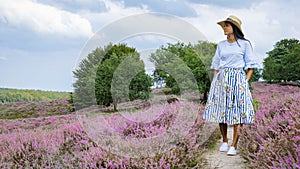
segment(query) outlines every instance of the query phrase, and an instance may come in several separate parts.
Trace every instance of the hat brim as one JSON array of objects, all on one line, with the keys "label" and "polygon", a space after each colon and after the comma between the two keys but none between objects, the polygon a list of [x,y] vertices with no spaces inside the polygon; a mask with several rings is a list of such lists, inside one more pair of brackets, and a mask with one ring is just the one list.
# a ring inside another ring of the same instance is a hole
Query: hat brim
[{"label": "hat brim", "polygon": [[238,29],[243,33],[243,32],[240,25],[234,21],[232,20],[223,20],[225,21],[220,21],[216,23],[218,24],[223,28],[225,26],[225,22],[229,22],[235,25],[235,27],[236,25]]}]

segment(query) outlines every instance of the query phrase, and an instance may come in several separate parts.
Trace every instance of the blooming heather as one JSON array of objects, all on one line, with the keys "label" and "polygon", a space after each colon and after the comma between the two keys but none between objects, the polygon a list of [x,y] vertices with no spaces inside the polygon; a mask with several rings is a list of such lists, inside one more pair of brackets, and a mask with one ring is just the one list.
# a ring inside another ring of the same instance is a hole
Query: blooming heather
[{"label": "blooming heather", "polygon": [[[137,169],[144,168],[204,168],[200,157],[204,151],[203,144],[217,128],[208,125],[201,119],[203,106],[195,102],[181,101],[168,104],[157,103],[138,111],[122,111],[111,114],[107,114],[96,111],[87,112],[81,111],[70,113],[67,104],[59,101],[50,103],[16,103],[12,105],[1,105],[1,112],[15,119],[0,119],[0,168],[108,168],[112,169],[133,168]],[[247,159],[251,168],[299,168],[300,154],[300,89],[295,86],[288,86],[270,85],[263,83],[253,83],[253,95],[256,112],[256,118],[254,124],[244,126],[240,144],[241,155]],[[22,118],[17,118],[16,114],[8,112],[18,112]]]},{"label": "blooming heather", "polygon": [[253,96],[256,106],[256,120],[254,124],[245,126],[242,134],[241,141],[242,147],[241,145],[242,154],[249,162],[251,168],[292,168],[300,168],[300,101],[300,89],[296,86],[282,86],[274,84],[270,85],[263,83],[253,83]]},{"label": "blooming heather", "polygon": [[[71,114],[58,116],[8,120],[0,120],[3,133],[0,136],[0,168],[116,168],[184,168],[189,168],[202,165],[199,159],[204,150],[200,148],[204,141],[200,141],[204,133],[199,130],[204,127],[199,111],[204,107],[196,103],[182,101],[169,104],[156,105],[139,112],[122,112],[119,114],[96,114],[98,118],[87,118],[85,122],[92,124],[96,121],[106,120],[96,124],[109,124],[109,128],[104,126],[99,132],[106,133],[105,138],[105,143],[92,137],[81,121],[76,118]],[[139,151],[143,154],[139,158],[131,156],[130,152],[127,148],[138,148],[147,147]],[[159,148],[157,140],[160,145],[167,145],[169,148],[153,150],[148,148],[157,146]],[[171,137],[174,142],[165,144]],[[114,133],[119,137],[108,137]],[[173,134],[168,138],[168,132]],[[183,124],[177,123],[179,119]],[[180,130],[184,132],[175,132]]]}]

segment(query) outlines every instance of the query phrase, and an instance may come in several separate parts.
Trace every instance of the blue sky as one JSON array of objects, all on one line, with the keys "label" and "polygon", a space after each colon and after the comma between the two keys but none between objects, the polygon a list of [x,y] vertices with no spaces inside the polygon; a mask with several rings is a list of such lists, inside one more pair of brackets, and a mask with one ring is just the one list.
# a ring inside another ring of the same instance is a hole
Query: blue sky
[{"label": "blue sky", "polygon": [[[222,29],[215,23],[225,18],[229,15],[237,15],[242,21],[242,27],[246,37],[252,42],[256,54],[261,63],[267,52],[272,49],[274,44],[281,39],[286,38],[295,38],[300,39],[300,24],[299,20],[300,12],[298,9],[300,2],[296,0],[287,1],[281,0],[259,0],[247,1],[233,0],[229,1],[223,0],[183,0],[179,1],[173,0],[154,0],[148,1],[128,0],[122,1],[110,0],[0,0],[0,87],[12,88],[35,89],[61,91],[72,91],[73,76],[72,72],[76,67],[82,51],[89,40],[100,30],[113,23],[128,16],[152,12],[170,15],[187,22],[204,34],[207,40],[216,43],[221,40],[225,39]],[[129,38],[123,41],[134,47],[135,47],[143,53],[147,54],[164,44],[168,42],[176,42],[172,39],[164,37],[152,37],[147,35],[139,37]]]}]

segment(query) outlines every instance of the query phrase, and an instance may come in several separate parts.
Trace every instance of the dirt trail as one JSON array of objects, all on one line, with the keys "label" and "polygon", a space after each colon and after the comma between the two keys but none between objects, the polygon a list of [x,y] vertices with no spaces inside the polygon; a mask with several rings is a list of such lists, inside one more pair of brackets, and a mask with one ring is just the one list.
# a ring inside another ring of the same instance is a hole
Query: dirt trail
[{"label": "dirt trail", "polygon": [[[222,142],[222,140],[219,140],[216,145],[214,149],[209,151],[205,156],[205,159],[206,157],[208,163],[206,168],[209,169],[247,169],[247,166],[244,159],[238,154],[235,156],[227,156],[226,152],[221,152],[220,153],[219,148]],[[233,132],[233,127],[228,127],[228,134],[227,132],[230,146],[232,142]]]}]

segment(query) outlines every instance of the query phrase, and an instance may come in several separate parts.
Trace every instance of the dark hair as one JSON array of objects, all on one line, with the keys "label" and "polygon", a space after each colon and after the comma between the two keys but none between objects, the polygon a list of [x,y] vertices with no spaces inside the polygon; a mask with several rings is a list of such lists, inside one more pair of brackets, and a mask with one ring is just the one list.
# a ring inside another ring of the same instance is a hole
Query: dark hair
[{"label": "dark hair", "polygon": [[230,22],[225,22],[228,23],[232,26],[233,30],[233,32],[235,39],[236,40],[238,45],[240,46],[237,40],[240,39],[245,40],[249,42],[252,48],[252,45],[250,41],[244,37],[244,35],[240,29],[235,25]]}]

